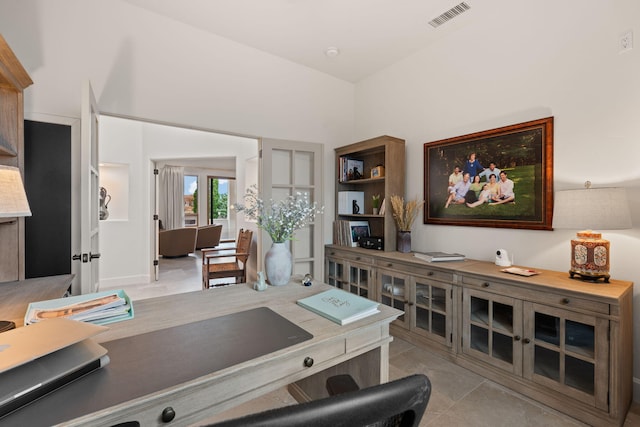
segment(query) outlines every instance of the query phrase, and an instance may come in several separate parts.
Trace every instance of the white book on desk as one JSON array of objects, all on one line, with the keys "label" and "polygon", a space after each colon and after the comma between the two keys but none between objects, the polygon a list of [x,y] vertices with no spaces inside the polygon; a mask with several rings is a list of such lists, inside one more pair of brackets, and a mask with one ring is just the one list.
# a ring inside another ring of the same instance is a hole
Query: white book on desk
[{"label": "white book on desk", "polygon": [[328,290],[312,296],[298,300],[297,303],[303,307],[332,321],[341,325],[345,325],[356,321],[379,312],[378,307],[379,303],[336,288]]},{"label": "white book on desk", "polygon": [[428,262],[458,261],[465,259],[465,255],[456,253],[434,252],[427,252],[423,253],[418,252],[414,253],[415,257]]}]

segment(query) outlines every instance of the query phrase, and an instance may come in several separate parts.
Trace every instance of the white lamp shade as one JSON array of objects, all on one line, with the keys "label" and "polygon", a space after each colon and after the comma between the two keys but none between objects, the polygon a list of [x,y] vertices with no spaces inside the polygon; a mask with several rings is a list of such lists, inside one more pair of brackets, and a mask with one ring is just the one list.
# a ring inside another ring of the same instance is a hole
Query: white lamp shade
[{"label": "white lamp shade", "polygon": [[23,183],[19,169],[14,167],[0,165],[0,218],[20,217],[31,216],[31,213]]},{"label": "white lamp shade", "polygon": [[553,228],[584,230],[586,229],[597,230],[628,229],[632,227],[631,215],[625,188],[589,188],[585,189],[556,191],[554,205]]}]

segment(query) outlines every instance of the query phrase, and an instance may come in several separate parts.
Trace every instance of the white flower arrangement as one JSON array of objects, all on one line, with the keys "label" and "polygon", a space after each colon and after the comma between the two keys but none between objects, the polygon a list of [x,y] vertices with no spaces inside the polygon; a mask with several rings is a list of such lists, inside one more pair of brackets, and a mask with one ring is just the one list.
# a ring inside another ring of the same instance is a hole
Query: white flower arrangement
[{"label": "white flower arrangement", "polygon": [[311,203],[307,194],[298,193],[294,196],[289,196],[283,200],[277,201],[270,200],[267,206],[263,200],[259,198],[256,186],[254,185],[249,188],[244,196],[245,204],[234,204],[234,208],[239,212],[244,212],[247,217],[257,221],[258,227],[266,231],[269,235],[274,243],[283,243],[287,240],[292,240],[295,231],[313,222],[315,216],[323,213],[324,207],[318,208],[316,202]]}]

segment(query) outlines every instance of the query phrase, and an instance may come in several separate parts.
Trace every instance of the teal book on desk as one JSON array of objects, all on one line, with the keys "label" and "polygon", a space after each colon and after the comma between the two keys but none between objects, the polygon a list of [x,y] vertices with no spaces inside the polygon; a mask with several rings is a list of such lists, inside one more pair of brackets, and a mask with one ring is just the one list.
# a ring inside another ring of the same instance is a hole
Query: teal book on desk
[{"label": "teal book on desk", "polygon": [[378,307],[379,303],[336,288],[328,290],[312,296],[298,300],[297,303],[303,307],[341,325],[345,325],[379,312]]}]

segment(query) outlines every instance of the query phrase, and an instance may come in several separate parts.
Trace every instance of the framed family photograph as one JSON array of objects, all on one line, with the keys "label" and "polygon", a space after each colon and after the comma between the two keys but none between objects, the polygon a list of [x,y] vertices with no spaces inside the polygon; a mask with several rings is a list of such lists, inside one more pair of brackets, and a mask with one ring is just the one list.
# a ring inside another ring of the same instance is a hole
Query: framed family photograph
[{"label": "framed family photograph", "polygon": [[548,230],[552,230],[553,200],[553,117],[541,119],[432,142],[424,143],[424,223],[432,224]]}]

